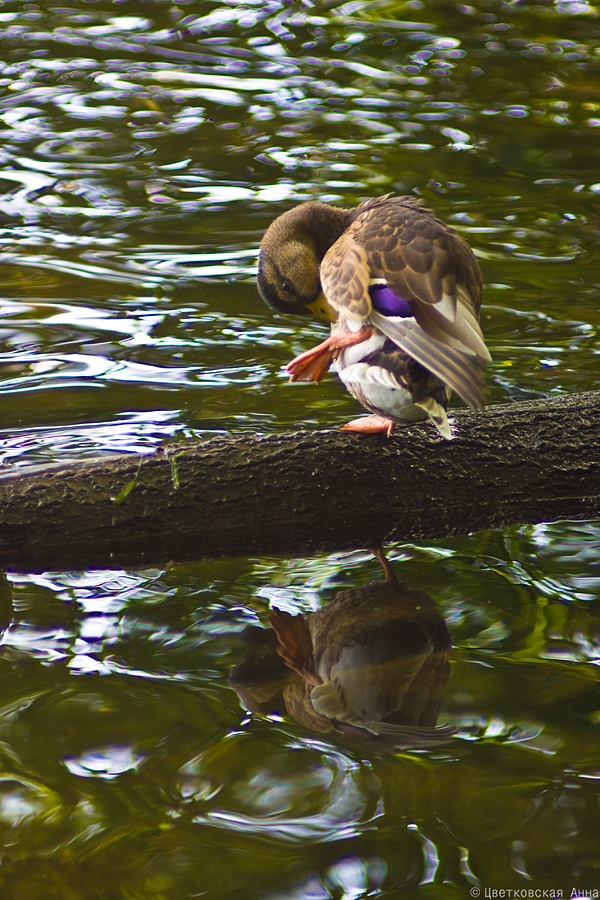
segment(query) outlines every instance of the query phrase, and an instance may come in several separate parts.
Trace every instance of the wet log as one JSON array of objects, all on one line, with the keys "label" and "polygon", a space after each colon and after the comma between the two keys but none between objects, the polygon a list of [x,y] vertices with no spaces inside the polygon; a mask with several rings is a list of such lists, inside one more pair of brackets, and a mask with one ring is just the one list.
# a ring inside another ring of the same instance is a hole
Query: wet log
[{"label": "wet log", "polygon": [[250,436],[240,435],[167,444],[150,456],[123,455],[8,471],[0,477],[0,566],[13,571],[32,571],[143,566],[235,555],[303,555],[319,551],[336,551],[403,541],[433,539],[512,524],[600,516],[600,391],[490,407],[484,413],[453,412],[454,441],[444,441],[429,424],[398,428],[391,438],[353,434],[334,430]]}]

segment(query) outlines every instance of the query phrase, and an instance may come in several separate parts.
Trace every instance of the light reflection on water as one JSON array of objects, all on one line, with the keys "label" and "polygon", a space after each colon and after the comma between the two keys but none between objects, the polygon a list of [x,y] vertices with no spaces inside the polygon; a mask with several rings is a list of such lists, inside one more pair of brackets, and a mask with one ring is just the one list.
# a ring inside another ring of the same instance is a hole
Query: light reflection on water
[{"label": "light reflection on water", "polygon": [[[290,752],[279,753],[255,770],[251,765],[248,772],[242,764],[235,767],[235,775],[225,763],[227,776],[227,794],[237,800],[235,812],[217,808],[203,816],[195,817],[196,822],[235,831],[268,836],[272,839],[306,843],[344,840],[357,836],[381,815],[378,779],[361,772],[361,767],[341,752],[319,742],[310,741],[292,742],[287,748],[297,759],[295,767],[290,765]],[[199,767],[199,775],[216,764],[214,757]],[[223,752],[231,749],[231,741],[237,738],[232,736],[223,746]],[[245,736],[239,735],[241,744],[247,743]]]},{"label": "light reflection on water", "polygon": [[101,748],[86,752],[79,757],[67,757],[64,761],[66,767],[70,773],[78,777],[90,777],[108,779],[116,778],[126,772],[138,769],[143,762],[143,757],[132,753],[130,748],[114,746]]}]

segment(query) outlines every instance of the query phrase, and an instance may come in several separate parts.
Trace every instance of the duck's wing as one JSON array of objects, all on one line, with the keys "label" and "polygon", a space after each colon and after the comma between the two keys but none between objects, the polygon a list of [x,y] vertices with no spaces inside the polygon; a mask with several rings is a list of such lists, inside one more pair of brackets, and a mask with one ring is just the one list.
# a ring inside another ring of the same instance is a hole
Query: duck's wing
[{"label": "duck's wing", "polygon": [[478,263],[469,245],[447,225],[410,198],[395,198],[362,213],[349,229],[356,240],[364,247],[372,276],[384,279],[396,294],[410,302],[416,319],[426,334],[443,343],[486,361],[490,358],[478,322],[482,285]]},{"label": "duck's wing", "polygon": [[389,338],[402,350],[436,376],[458,394],[471,409],[482,409],[485,405],[486,392],[483,365],[479,358],[436,340],[424,331],[415,319],[407,319],[386,317],[373,310],[369,319],[374,326]]},{"label": "duck's wing", "polygon": [[[327,299],[343,315],[375,326],[405,352],[448,385],[472,408],[482,408],[485,402],[483,367],[490,357],[477,318],[481,295],[481,280],[477,262],[466,242],[431,214],[409,198],[397,198],[366,207],[324,257],[321,267],[321,283]],[[384,280],[397,296],[408,303],[415,318],[388,316],[375,310],[368,290],[373,279]]]}]

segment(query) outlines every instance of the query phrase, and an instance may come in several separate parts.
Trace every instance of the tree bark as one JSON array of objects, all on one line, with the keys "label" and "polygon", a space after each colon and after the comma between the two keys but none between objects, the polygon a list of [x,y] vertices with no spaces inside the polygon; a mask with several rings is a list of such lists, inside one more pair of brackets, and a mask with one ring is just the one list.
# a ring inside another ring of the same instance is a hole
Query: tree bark
[{"label": "tree bark", "polygon": [[493,407],[482,413],[453,412],[456,440],[443,441],[430,425],[399,427],[390,439],[329,430],[254,436],[241,435],[168,444],[150,456],[120,455],[72,463],[22,469],[0,476],[0,566],[15,571],[34,571],[162,565],[166,562],[251,554],[302,555],[318,551],[337,551],[401,541],[432,539],[511,524],[600,516],[600,391]]}]

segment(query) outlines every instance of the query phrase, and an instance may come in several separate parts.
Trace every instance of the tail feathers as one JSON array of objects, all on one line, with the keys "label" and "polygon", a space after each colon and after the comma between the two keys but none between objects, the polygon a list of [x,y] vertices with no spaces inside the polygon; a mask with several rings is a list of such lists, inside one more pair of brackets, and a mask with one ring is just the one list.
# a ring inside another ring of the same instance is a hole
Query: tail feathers
[{"label": "tail feathers", "polygon": [[427,747],[450,740],[456,731],[453,725],[429,726],[394,725],[382,722],[355,722],[338,722],[337,727],[340,731],[359,736],[369,733],[375,737],[378,744],[397,749],[405,749],[423,747]]},{"label": "tail feathers", "polygon": [[486,391],[482,360],[476,355],[467,354],[431,336],[417,323],[415,319],[383,316],[374,310],[369,317],[371,323],[402,350],[456,392],[472,410],[481,409],[485,406]]},{"label": "tail feathers", "polygon": [[453,437],[445,408],[432,397],[426,397],[414,404],[423,409],[427,414],[429,418],[435,426],[441,436],[447,440],[452,440]]}]

